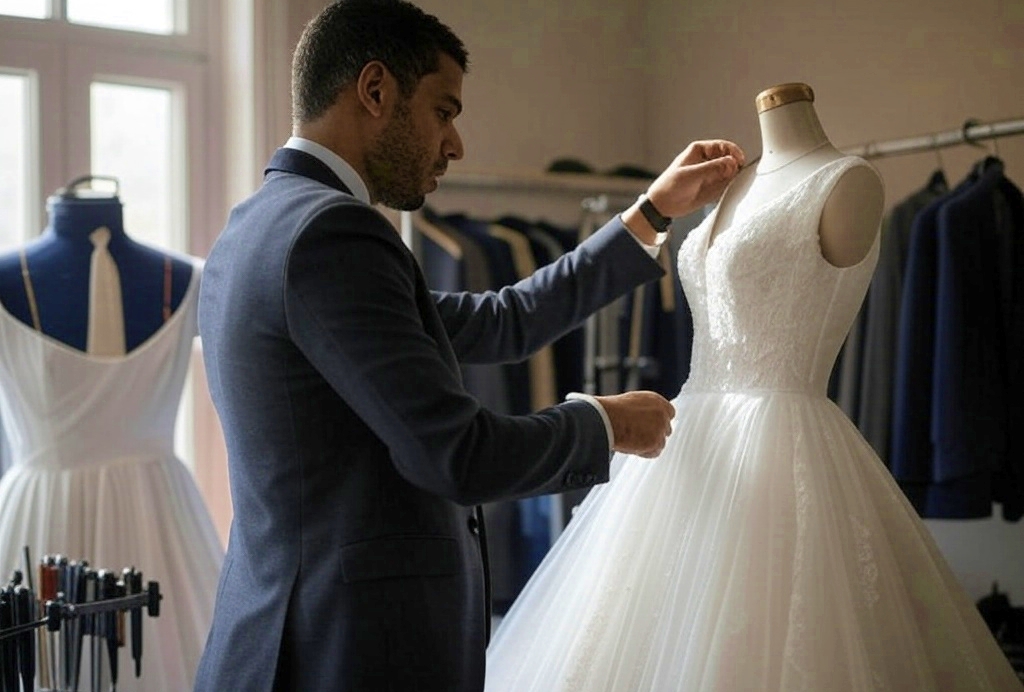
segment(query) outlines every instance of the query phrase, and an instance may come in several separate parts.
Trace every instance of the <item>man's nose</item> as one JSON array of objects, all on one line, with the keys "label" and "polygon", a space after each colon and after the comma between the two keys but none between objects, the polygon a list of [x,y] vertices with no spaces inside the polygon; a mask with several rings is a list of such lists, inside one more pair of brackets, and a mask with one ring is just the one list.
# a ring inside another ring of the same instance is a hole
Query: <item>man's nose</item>
[{"label": "man's nose", "polygon": [[451,135],[446,142],[446,149],[443,155],[450,160],[461,160],[464,155],[464,148],[462,140],[457,130],[453,126]]}]

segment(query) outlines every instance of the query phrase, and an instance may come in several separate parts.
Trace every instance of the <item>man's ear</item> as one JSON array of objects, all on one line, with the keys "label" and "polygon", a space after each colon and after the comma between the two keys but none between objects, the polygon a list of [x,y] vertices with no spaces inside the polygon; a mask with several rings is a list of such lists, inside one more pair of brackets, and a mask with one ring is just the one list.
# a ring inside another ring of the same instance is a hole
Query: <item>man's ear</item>
[{"label": "man's ear", "polygon": [[391,92],[395,87],[395,80],[383,63],[379,61],[371,61],[365,65],[360,73],[356,85],[358,99],[365,109],[376,117],[380,117],[385,111],[385,105]]}]

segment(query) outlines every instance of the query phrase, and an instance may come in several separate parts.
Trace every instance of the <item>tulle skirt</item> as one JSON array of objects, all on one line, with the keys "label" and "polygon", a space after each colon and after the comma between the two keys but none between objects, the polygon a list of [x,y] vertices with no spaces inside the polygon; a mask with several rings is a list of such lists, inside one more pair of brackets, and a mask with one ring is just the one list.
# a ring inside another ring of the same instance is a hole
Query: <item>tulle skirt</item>
[{"label": "tulle skirt", "polygon": [[928,532],[877,456],[842,412],[828,398],[788,392],[686,392],[677,397],[673,433],[658,460],[617,456],[610,482],[591,491],[498,628],[488,650],[486,692],[753,692],[828,692],[1022,690],[1022,686],[971,601],[945,563]]},{"label": "tulle skirt", "polygon": [[[176,458],[165,458],[133,458],[69,469],[50,469],[15,465],[0,478],[0,566],[6,579],[14,568],[24,571],[23,547],[30,547],[37,595],[39,590],[37,565],[42,556],[61,554],[72,560],[88,559],[91,568],[120,571],[133,566],[142,572],[143,582],[158,581],[163,596],[159,617],[143,616],[142,678],[135,679],[130,644],[119,650],[117,689],[122,692],[190,692],[210,624],[223,550],[207,510],[188,470]],[[85,650],[80,690],[89,690],[89,650]]]}]

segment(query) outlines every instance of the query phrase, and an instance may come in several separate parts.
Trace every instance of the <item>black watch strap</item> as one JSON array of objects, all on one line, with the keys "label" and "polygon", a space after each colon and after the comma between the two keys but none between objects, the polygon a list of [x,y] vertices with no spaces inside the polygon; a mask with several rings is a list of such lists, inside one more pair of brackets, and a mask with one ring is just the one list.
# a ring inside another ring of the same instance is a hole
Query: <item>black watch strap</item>
[{"label": "black watch strap", "polygon": [[661,214],[646,195],[642,195],[639,209],[644,216],[655,230],[656,232],[661,233],[667,232],[671,223],[672,219]]}]

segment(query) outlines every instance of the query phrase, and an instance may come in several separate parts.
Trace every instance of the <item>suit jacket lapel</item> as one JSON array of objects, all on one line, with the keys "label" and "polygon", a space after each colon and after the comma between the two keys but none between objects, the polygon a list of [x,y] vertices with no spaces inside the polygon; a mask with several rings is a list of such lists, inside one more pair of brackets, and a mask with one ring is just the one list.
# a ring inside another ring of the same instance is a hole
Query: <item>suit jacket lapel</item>
[{"label": "suit jacket lapel", "polygon": [[352,191],[348,189],[336,174],[324,163],[314,156],[300,150],[288,148],[279,148],[274,153],[264,172],[265,175],[275,171],[287,172],[313,179],[335,189],[350,195]]}]

